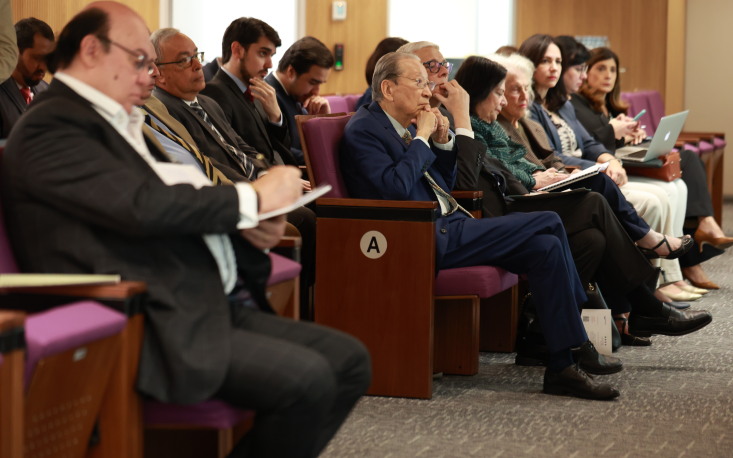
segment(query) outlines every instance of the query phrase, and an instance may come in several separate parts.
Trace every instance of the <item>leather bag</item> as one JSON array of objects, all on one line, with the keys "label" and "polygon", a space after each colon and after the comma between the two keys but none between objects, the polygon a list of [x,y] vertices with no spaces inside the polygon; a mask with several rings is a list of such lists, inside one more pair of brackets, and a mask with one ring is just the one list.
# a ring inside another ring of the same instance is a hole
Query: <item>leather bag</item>
[{"label": "leather bag", "polygon": [[682,177],[679,152],[675,151],[670,152],[654,160],[642,163],[632,162],[624,162],[624,165],[629,175],[645,177],[669,182]]}]

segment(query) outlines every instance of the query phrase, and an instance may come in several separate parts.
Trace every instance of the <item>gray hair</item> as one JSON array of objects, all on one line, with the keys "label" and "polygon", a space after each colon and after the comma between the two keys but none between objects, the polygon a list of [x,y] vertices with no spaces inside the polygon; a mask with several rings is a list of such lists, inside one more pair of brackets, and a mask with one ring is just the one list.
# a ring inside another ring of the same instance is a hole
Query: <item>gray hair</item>
[{"label": "gray hair", "polygon": [[419,59],[416,55],[397,51],[399,52],[391,52],[386,54],[380,58],[375,67],[372,83],[372,99],[377,102],[383,100],[383,94],[381,90],[381,85],[384,80],[393,80],[400,75],[401,66],[400,65],[403,60],[413,59],[419,62]]},{"label": "gray hair", "polygon": [[396,52],[407,53],[414,54],[421,49],[429,47],[436,48],[436,50],[439,50],[439,46],[431,42],[425,41],[420,41],[416,42],[411,42],[401,46]]},{"label": "gray hair", "polygon": [[151,34],[150,39],[157,55],[156,62],[160,60],[162,55],[161,44],[168,39],[173,36],[181,33],[179,29],[173,28],[162,28],[157,30]]},{"label": "gray hair", "polygon": [[529,95],[529,103],[531,104],[534,99],[534,92],[532,88],[532,83],[535,67],[531,60],[520,54],[514,53],[508,56],[497,54],[491,54],[485,57],[503,66],[507,71],[507,75],[512,74],[518,74],[527,78],[530,84]]}]

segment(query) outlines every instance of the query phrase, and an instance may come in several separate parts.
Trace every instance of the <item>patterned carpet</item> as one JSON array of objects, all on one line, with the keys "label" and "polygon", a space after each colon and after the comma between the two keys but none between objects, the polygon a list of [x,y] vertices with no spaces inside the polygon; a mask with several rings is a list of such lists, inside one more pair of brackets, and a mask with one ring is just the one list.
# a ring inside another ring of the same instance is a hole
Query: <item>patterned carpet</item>
[{"label": "patterned carpet", "polygon": [[[486,457],[547,456],[580,457],[598,456],[621,457],[661,456],[666,457],[733,457],[733,335],[733,253],[732,249],[705,264],[706,273],[723,288],[696,301],[692,307],[710,310],[714,317],[713,323],[697,333],[679,338],[655,336],[651,347],[623,347],[616,355],[622,358],[626,370],[603,378],[621,389],[621,397],[611,403],[545,395],[541,393],[543,369],[518,367],[513,364],[513,355],[488,353],[482,354],[479,374],[471,377],[447,376],[435,381],[433,399],[428,401],[393,398],[364,397],[322,456],[327,457]],[[733,233],[733,203],[726,203],[724,228],[728,234]]]}]

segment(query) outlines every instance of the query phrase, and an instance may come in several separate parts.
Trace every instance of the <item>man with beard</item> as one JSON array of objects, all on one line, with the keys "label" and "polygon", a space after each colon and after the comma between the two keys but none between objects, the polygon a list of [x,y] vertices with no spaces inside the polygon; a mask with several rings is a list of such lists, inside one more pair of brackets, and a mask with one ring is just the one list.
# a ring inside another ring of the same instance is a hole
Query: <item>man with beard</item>
[{"label": "man with beard", "polygon": [[37,94],[47,89],[48,85],[43,79],[46,73],[46,58],[53,50],[55,46],[55,39],[52,29],[44,22],[33,17],[20,20],[15,25],[16,36],[19,54],[17,64],[10,78],[0,85],[0,138],[8,138],[11,129]]},{"label": "man with beard", "polygon": [[202,92],[218,102],[235,131],[251,146],[264,155],[271,164],[284,164],[297,165],[296,160],[290,150],[290,134],[278,103],[275,89],[263,80],[272,66],[272,57],[281,43],[278,33],[266,23],[258,19],[242,17],[233,21],[226,30],[222,42],[222,65],[218,71]]}]

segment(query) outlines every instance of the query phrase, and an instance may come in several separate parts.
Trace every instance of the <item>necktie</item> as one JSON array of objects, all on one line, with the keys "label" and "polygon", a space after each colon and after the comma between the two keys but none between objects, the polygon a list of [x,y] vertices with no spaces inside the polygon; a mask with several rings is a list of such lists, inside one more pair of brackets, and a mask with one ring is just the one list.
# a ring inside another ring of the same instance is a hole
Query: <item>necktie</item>
[{"label": "necktie", "polygon": [[225,184],[231,184],[231,181],[219,170],[212,164],[209,158],[201,153],[196,146],[190,144],[176,135],[174,135],[154,121],[151,116],[146,116],[145,121],[150,127],[178,144],[188,151],[200,162],[207,177],[211,180],[214,185]]},{"label": "necktie", "polygon": [[244,98],[250,102],[254,102],[254,98],[251,90],[249,85],[244,93]]},{"label": "necktie", "polygon": [[[439,184],[433,179],[426,170],[423,174],[438,198],[439,202],[442,200],[447,203],[447,208],[443,216],[453,215],[458,209],[473,219],[473,215],[468,211],[460,206],[453,196],[441,188]],[[407,129],[402,136],[402,138],[408,146],[412,140],[412,135]]]},{"label": "necktie", "polygon": [[21,95],[24,97],[26,104],[30,104],[32,100],[31,89],[27,86],[20,89]]},{"label": "necktie", "polygon": [[245,153],[231,145],[227,142],[216,128],[207,113],[198,103],[194,101],[190,105],[190,106],[198,116],[202,118],[212,131],[215,132],[220,140],[232,154],[236,157],[239,162],[241,167],[244,172],[246,177],[252,182],[255,178],[255,168],[253,163]]}]

